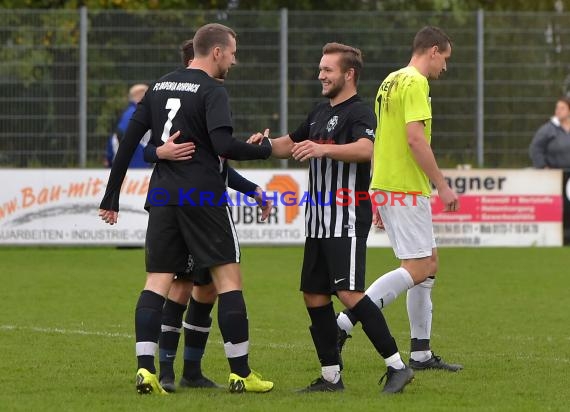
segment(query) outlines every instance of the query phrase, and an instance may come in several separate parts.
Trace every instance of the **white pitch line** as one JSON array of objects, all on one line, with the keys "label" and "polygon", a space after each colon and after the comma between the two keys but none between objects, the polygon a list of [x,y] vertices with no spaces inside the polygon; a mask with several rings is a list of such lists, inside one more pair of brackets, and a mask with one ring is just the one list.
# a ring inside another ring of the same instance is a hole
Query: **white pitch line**
[{"label": "white pitch line", "polygon": [[54,328],[31,327],[11,325],[0,325],[0,330],[21,330],[42,333],[55,333],[67,335],[78,335],[99,336],[115,338],[134,338],[134,335],[124,333],[114,332],[89,331],[83,330],[72,329]]},{"label": "white pitch line", "polygon": [[[39,327],[32,327],[12,325],[0,325],[0,331],[26,331],[40,333],[54,333],[66,335],[98,336],[112,338],[122,338],[133,339],[135,336],[131,334],[116,332],[91,331],[76,329],[51,328]],[[266,347],[274,349],[296,349],[303,348],[307,345],[301,345],[282,343],[269,343],[265,344],[252,344],[253,347]],[[223,341],[213,341],[209,340],[207,344],[223,344]]]},{"label": "white pitch line", "polygon": [[[66,335],[100,336],[110,338],[119,338],[134,339],[135,335],[117,332],[91,331],[76,329],[51,328],[10,325],[0,325],[0,331],[12,331],[17,330],[34,332],[39,333],[54,333]],[[536,360],[541,359],[540,356],[534,354],[514,353],[475,354],[471,353],[469,356],[481,359],[486,358],[507,358],[519,360]],[[286,350],[301,349],[307,349],[311,345],[306,345],[286,343],[275,343],[271,342],[266,344],[251,343],[252,347],[264,347],[274,349],[282,349]],[[553,361],[561,363],[566,363],[570,364],[570,359],[557,357],[543,360],[548,361]],[[219,345],[223,343],[221,340],[213,341],[209,340],[207,344],[215,344]],[[461,353],[451,352],[447,356],[461,356]],[[404,350],[400,350],[400,354],[409,354]],[[359,351],[358,347],[352,350]]]}]

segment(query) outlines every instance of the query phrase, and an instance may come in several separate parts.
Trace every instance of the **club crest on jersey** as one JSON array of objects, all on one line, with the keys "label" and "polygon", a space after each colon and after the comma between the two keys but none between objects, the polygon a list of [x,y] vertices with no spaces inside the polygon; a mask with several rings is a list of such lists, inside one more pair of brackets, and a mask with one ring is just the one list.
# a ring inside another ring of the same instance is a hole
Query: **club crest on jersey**
[{"label": "club crest on jersey", "polygon": [[336,115],[332,117],[327,124],[326,128],[329,133],[334,129],[338,122],[338,116]]}]

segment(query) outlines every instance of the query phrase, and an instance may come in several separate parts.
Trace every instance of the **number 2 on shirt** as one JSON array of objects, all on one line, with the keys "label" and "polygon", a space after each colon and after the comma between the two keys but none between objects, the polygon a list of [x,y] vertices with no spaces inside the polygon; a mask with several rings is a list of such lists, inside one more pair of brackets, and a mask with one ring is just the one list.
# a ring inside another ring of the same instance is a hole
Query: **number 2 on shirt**
[{"label": "number 2 on shirt", "polygon": [[168,117],[164,125],[163,132],[161,138],[162,142],[166,142],[170,136],[170,130],[172,127],[172,121],[176,115],[181,106],[180,98],[169,98],[166,103],[165,109],[169,109]]}]

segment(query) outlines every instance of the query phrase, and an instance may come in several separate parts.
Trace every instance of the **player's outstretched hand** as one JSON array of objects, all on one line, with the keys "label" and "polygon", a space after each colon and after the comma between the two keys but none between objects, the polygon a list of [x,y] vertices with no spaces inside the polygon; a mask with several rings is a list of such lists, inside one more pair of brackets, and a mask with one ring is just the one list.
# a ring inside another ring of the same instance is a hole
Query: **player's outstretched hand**
[{"label": "player's outstretched hand", "polygon": [[273,206],[273,204],[271,200],[267,200],[264,204],[259,205],[262,211],[261,217],[261,221],[266,221],[270,213]]},{"label": "player's outstretched hand", "polygon": [[264,202],[263,196],[263,192],[261,188],[257,187],[255,193],[256,191],[256,195],[254,197],[257,203],[259,208],[262,210],[261,221],[266,221],[271,211],[273,204],[271,200],[267,200],[267,198]]},{"label": "player's outstretched hand", "polygon": [[263,133],[258,132],[252,135],[248,138],[247,143],[254,144],[261,144],[264,138],[269,138],[269,134],[270,130],[269,129],[265,129]]},{"label": "player's outstretched hand", "polygon": [[179,161],[192,159],[192,155],[195,151],[195,144],[192,142],[179,143],[175,143],[175,141],[180,135],[180,131],[177,131],[167,139],[165,143],[157,148],[156,152],[159,159],[164,160]]},{"label": "player's outstretched hand", "polygon": [[312,158],[321,158],[325,156],[324,147],[326,145],[322,145],[309,140],[306,140],[299,143],[294,143],[292,150],[292,155],[295,160],[302,161],[308,160]]},{"label": "player's outstretched hand", "polygon": [[104,222],[113,225],[117,223],[118,217],[118,212],[116,211],[111,210],[99,209],[99,215]]}]

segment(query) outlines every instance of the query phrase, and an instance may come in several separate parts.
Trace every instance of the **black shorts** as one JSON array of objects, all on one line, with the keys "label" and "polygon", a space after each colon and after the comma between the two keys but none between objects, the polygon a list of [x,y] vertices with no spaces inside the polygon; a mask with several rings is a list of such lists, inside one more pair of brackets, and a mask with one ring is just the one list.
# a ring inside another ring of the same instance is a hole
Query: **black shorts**
[{"label": "black shorts", "polygon": [[226,206],[217,207],[213,206],[202,207],[198,206],[158,206],[149,208],[149,217],[145,245],[146,272],[169,273],[175,273],[184,272],[187,267],[188,256],[192,255],[196,262],[200,262],[200,267],[204,268],[231,263],[240,263],[240,250],[236,232],[229,210]]},{"label": "black shorts", "polygon": [[364,291],[365,281],[366,251],[367,237],[341,237],[337,238],[306,238],[300,290],[309,293],[332,295],[339,290]]},{"label": "black shorts", "polygon": [[175,273],[175,279],[185,281],[189,281],[193,283],[197,286],[204,286],[209,285],[213,281],[210,273],[209,268],[205,268],[200,265],[199,262],[196,262],[192,255],[188,255],[187,267],[184,271]]}]

